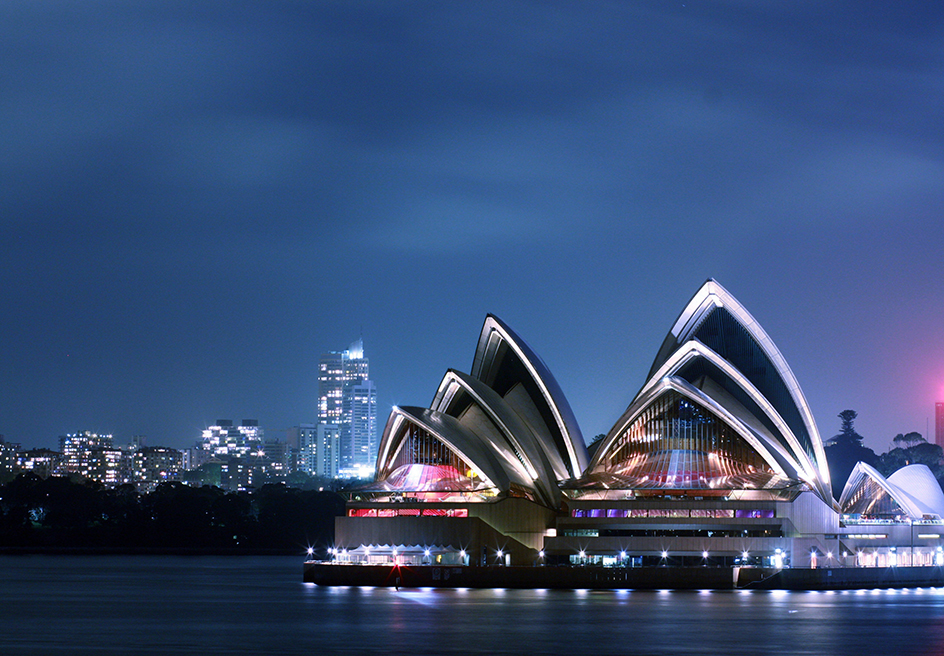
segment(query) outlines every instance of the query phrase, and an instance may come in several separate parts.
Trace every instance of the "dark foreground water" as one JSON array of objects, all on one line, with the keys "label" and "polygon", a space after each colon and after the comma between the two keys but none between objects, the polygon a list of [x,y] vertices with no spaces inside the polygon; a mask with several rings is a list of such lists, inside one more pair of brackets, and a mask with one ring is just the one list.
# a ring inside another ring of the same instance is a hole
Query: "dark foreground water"
[{"label": "dark foreground water", "polygon": [[0,556],[0,654],[307,654],[624,654],[758,654],[780,656],[799,654],[903,654],[944,655],[944,588],[908,590],[839,592],[664,592],[501,590],[402,590],[359,588],[322,588],[301,582],[301,558],[268,557]]}]

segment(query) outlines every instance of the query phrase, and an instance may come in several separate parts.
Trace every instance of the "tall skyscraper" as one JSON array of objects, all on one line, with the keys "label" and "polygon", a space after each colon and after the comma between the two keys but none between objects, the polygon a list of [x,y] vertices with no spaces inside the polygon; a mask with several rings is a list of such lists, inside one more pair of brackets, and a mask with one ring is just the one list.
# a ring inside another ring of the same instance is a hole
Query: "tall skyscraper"
[{"label": "tall skyscraper", "polygon": [[377,406],[376,389],[373,381],[367,379],[351,387],[351,392],[346,398],[346,410],[350,417],[350,448],[353,460],[359,463],[363,463],[370,467],[375,464],[377,447],[376,432],[376,410]]},{"label": "tall skyscraper", "polygon": [[308,471],[306,464],[306,454],[305,450],[306,446],[313,438],[315,430],[315,425],[310,423],[306,423],[286,429],[286,442],[289,447],[297,451],[298,457],[298,467],[303,471]]},{"label": "tall skyscraper", "polygon": [[325,478],[338,478],[339,460],[339,428],[337,424],[320,423],[316,424],[303,424],[288,430],[298,436],[299,446],[299,468],[303,471],[312,475]]},{"label": "tall skyscraper", "polygon": [[339,474],[339,459],[340,455],[339,442],[339,427],[335,424],[318,424],[315,437],[314,452],[315,469],[312,474],[324,478],[336,478]]},{"label": "tall skyscraper", "polygon": [[937,402],[935,405],[935,444],[944,447],[944,402]]},{"label": "tall skyscraper", "polygon": [[319,366],[318,424],[338,426],[338,465],[340,475],[355,475],[357,470],[372,469],[376,455],[376,390],[373,383],[369,378],[369,360],[364,356],[363,343],[360,338],[347,351],[323,353]]}]

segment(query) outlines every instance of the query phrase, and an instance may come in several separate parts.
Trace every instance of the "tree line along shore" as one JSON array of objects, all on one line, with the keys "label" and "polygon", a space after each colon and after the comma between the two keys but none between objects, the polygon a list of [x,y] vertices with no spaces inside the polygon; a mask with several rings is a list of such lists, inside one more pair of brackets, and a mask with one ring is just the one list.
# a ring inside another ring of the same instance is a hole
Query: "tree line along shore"
[{"label": "tree line along shore", "polygon": [[192,487],[178,482],[162,483],[153,492],[142,494],[131,484],[108,488],[94,481],[73,477],[51,477],[44,479],[30,473],[24,473],[0,487],[0,550],[8,553],[27,552],[69,553],[100,552],[131,553],[304,553],[310,547],[324,549],[333,542],[334,518],[344,513],[344,501],[336,492],[298,489],[281,484],[268,484],[251,491],[228,492],[213,486]]}]

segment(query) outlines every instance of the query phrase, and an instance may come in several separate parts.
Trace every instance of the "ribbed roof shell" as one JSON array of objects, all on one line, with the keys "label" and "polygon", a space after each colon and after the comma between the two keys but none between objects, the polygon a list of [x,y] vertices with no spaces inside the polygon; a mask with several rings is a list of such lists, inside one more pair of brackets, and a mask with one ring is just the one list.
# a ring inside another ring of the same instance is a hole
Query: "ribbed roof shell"
[{"label": "ribbed roof shell", "polygon": [[[533,493],[535,499],[552,508],[560,506],[560,491],[556,481],[582,471],[588,460],[586,447],[572,411],[557,383],[541,359],[513,330],[493,315],[488,315],[481,331],[470,375],[450,369],[446,372],[429,408],[397,407],[392,410],[380,441],[376,471],[377,489],[387,489],[395,461],[401,470],[405,461],[397,457],[411,426],[419,428],[443,444],[464,462],[475,469],[498,492],[508,492],[515,486]],[[416,472],[403,470],[396,481],[416,480]]]},{"label": "ribbed roof shell", "polygon": [[453,417],[487,442],[496,453],[503,454],[503,461],[507,466],[517,469],[520,477],[530,483],[540,495],[545,505],[552,507],[559,505],[560,492],[554,481],[553,470],[543,445],[524,421],[496,392],[481,381],[466,374],[450,369],[444,376],[431,405],[431,409]]},{"label": "ribbed roof shell", "polygon": [[891,484],[895,486],[910,498],[914,500],[924,513],[944,517],[944,492],[932,472],[925,464],[914,464],[903,467],[890,475],[887,480]]},{"label": "ribbed roof shell", "polygon": [[488,443],[482,441],[479,436],[468,429],[453,417],[426,408],[410,407],[393,407],[380,443],[376,474],[376,480],[381,483],[393,473],[391,466],[403,445],[411,424],[422,429],[441,442],[451,451],[471,466],[490,486],[507,492],[512,482],[528,485],[528,481],[524,480],[515,472],[510,477],[508,469]]},{"label": "ribbed roof shell", "polygon": [[860,513],[859,507],[864,503],[870,504],[878,499],[874,493],[867,499],[860,498],[869,483],[873,483],[873,489],[880,490],[889,496],[910,519],[917,520],[926,517],[944,517],[944,495],[929,469],[924,465],[909,465],[895,472],[887,479],[873,467],[860,461],[853,469],[844,487],[839,503],[842,513]]},{"label": "ribbed roof shell", "polygon": [[[497,392],[519,415],[527,423],[549,457],[555,475],[558,480],[574,477],[583,472],[588,463],[587,448],[573,412],[556,380],[542,360],[521,337],[497,317],[489,314],[484,322],[473,361],[471,375]],[[517,389],[524,389],[524,399],[512,393]],[[530,412],[531,405],[536,412]]]},{"label": "ribbed roof shell", "polygon": [[589,471],[597,471],[614,443],[652,399],[652,392],[666,385],[666,381],[683,381],[695,389],[716,412],[724,410],[727,421],[763,456],[773,470],[805,482],[826,502],[832,504],[827,463],[818,431],[798,382],[776,346],[759,324],[735,298],[717,282],[709,280],[694,295],[670,330],[651,367],[649,377],[637,396],[594,454]]}]

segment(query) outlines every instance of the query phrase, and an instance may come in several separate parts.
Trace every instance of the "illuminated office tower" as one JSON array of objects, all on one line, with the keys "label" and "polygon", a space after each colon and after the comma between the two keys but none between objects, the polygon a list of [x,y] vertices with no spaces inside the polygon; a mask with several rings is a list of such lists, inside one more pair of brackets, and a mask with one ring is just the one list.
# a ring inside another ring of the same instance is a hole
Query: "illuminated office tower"
[{"label": "illuminated office tower", "polygon": [[339,441],[340,430],[337,424],[319,424],[317,427],[314,448],[314,468],[313,475],[325,478],[337,478],[339,474],[339,460],[340,456]]},{"label": "illuminated office tower", "polygon": [[313,474],[314,460],[313,462],[314,452],[313,448],[316,429],[315,424],[309,423],[305,423],[287,429],[286,438],[287,444],[289,448],[294,450],[297,454],[296,468],[301,471],[311,474]]},{"label": "illuminated office tower", "polygon": [[350,457],[355,466],[362,464],[372,466],[376,459],[376,410],[377,406],[376,389],[373,381],[368,379],[351,387],[351,392],[345,397],[347,413],[350,417],[349,442],[347,446],[350,450]]},{"label": "illuminated office tower", "polygon": [[369,360],[364,356],[363,343],[359,338],[347,351],[323,353],[319,366],[318,424],[337,425],[339,434],[338,441],[338,466],[340,475],[356,475],[356,470],[373,469],[375,455],[376,411],[376,390],[369,378]]},{"label": "illuminated office tower", "polygon": [[337,424],[321,423],[317,424],[303,424],[292,430],[297,431],[299,439],[299,468],[310,475],[325,478],[337,478],[339,465],[339,428]]}]

